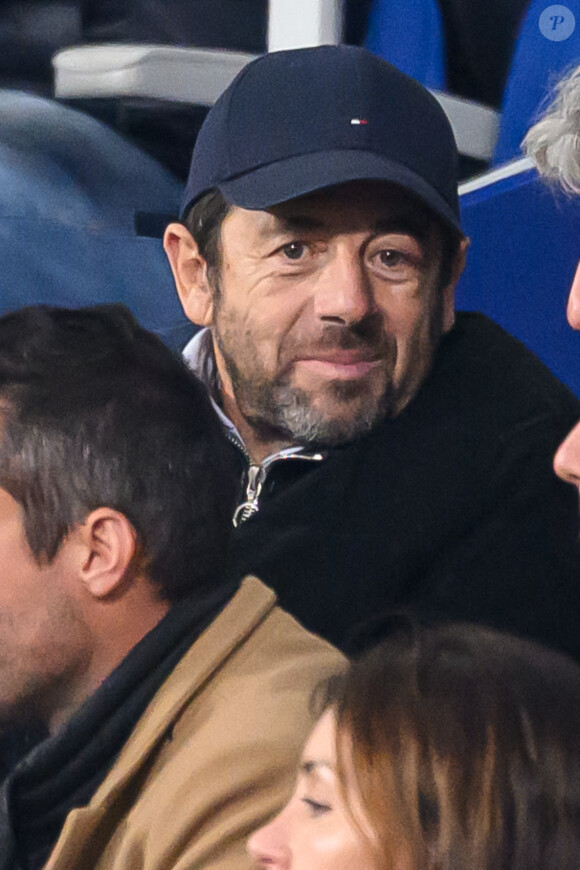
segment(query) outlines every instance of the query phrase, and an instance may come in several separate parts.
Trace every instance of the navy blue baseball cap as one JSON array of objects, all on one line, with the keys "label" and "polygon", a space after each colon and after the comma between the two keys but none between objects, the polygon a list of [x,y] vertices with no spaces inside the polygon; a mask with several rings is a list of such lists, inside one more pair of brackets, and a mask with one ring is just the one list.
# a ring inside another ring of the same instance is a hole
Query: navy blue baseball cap
[{"label": "navy blue baseball cap", "polygon": [[310,48],[282,51],[262,55],[243,68],[208,113],[197,139],[180,213],[183,218],[195,201],[216,187],[230,203],[248,209],[263,209],[326,187],[354,180],[380,180],[394,183],[412,192],[444,221],[461,232],[457,188],[457,148],[449,121],[436,99],[424,87],[386,61],[357,46],[327,45]]}]

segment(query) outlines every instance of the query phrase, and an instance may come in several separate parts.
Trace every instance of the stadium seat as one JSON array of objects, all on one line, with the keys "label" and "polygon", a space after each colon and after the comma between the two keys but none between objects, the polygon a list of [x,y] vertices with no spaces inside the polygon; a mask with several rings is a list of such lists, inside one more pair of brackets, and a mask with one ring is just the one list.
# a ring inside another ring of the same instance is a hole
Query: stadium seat
[{"label": "stadium seat", "polygon": [[370,10],[364,47],[384,58],[433,91],[447,115],[453,128],[460,154],[464,158],[478,162],[473,165],[484,169],[491,158],[496,141],[499,122],[498,114],[494,109],[454,95],[447,92],[445,78],[445,40],[441,13],[437,0],[374,0]]},{"label": "stadium seat", "polygon": [[430,89],[445,90],[445,66],[444,37],[441,13],[436,0],[375,0],[371,7],[364,46],[370,51],[384,58]]},{"label": "stadium seat", "polygon": [[[105,44],[79,46],[61,50],[53,59],[55,74],[55,95],[62,99],[108,98],[153,100],[211,106],[234,77],[255,55],[244,52],[219,49],[139,44]],[[342,0],[268,0],[268,51],[340,42]]]},{"label": "stadium seat", "polygon": [[[160,161],[183,181],[187,178],[191,152],[207,110],[245,64],[268,47],[270,51],[339,41],[342,27],[342,0],[239,0],[197,0],[192,5],[188,28],[181,39],[163,39],[164,33],[161,29],[157,45],[154,32],[133,40],[131,34],[140,34],[136,15],[125,28],[126,38],[93,39],[56,53],[53,59],[56,96],[103,120]],[[239,39],[230,21],[224,23],[224,33],[220,36],[219,15],[229,10],[240,16]],[[248,19],[263,24],[261,39],[249,39]],[[192,23],[197,12],[202,40],[197,44]],[[176,6],[186,5],[187,0],[173,0],[170,5],[175,17]],[[154,0],[153,5],[160,14],[160,0]],[[208,41],[213,32],[216,42]],[[138,7],[144,0],[135,0]]]},{"label": "stadium seat", "polygon": [[125,303],[145,326],[156,331],[172,348],[182,347],[193,328],[185,319],[175,293],[170,272],[159,240],[136,237],[134,227],[135,211],[177,213],[182,185],[154,161],[97,120],[44,98],[13,91],[0,91],[0,314],[25,305],[38,303],[72,306],[118,301]]},{"label": "stadium seat", "polygon": [[551,5],[544,0],[532,0],[523,20],[516,43],[504,94],[498,138],[491,164],[497,166],[521,155],[520,144],[528,129],[538,117],[554,86],[569,66],[576,66],[580,61],[580,7],[578,3],[567,4],[576,11],[576,27],[569,37],[562,39],[549,38],[550,33],[558,35],[558,26],[566,26],[567,21],[561,21],[555,16],[550,24],[549,16],[541,29],[540,17]]},{"label": "stadium seat", "polygon": [[580,397],[580,335],[570,328],[566,320],[566,300],[578,260],[578,240],[580,236],[580,207],[577,201],[549,187],[541,180],[526,157],[464,184],[459,187],[463,226],[471,241],[466,268],[457,289],[457,304],[460,309],[482,311],[527,345]]}]

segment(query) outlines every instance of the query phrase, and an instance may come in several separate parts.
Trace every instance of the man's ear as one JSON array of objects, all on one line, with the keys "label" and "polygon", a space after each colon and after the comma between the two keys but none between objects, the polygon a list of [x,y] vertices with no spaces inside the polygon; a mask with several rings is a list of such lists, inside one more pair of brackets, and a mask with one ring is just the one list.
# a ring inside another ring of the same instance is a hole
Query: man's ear
[{"label": "man's ear", "polygon": [[86,518],[83,524],[76,528],[76,538],[81,547],[80,575],[83,585],[93,598],[102,599],[112,595],[121,590],[125,580],[130,578],[133,567],[132,562],[137,552],[137,535],[133,526],[125,515],[113,509],[102,507],[91,512]]},{"label": "man's ear", "polygon": [[465,266],[467,250],[470,244],[470,239],[464,236],[459,245],[456,254],[451,265],[451,272],[449,281],[443,289],[443,332],[448,332],[454,324],[455,320],[455,290]]},{"label": "man's ear", "polygon": [[164,235],[163,245],[170,264],[179,297],[186,315],[191,321],[200,326],[211,326],[213,321],[213,294],[211,285],[208,279],[206,260],[201,256],[197,243],[184,225],[177,223],[172,223],[167,228]]}]

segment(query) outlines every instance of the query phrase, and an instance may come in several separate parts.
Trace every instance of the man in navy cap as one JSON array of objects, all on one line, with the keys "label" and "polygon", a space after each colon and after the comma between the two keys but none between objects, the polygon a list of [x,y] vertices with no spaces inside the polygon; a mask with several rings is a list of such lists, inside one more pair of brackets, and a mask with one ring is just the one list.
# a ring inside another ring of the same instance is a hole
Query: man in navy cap
[{"label": "man in navy cap", "polygon": [[430,615],[483,621],[536,637],[577,654],[579,617],[577,516],[573,489],[554,477],[550,463],[558,442],[580,415],[580,404],[528,350],[481,315],[454,313],[454,293],[468,246],[460,226],[456,178],[457,152],[451,128],[436,100],[421,86],[384,61],[355,46],[324,46],[261,56],[242,71],[210,111],[197,141],[180,218],[166,230],[165,245],[183,306],[191,321],[205,327],[185,350],[186,358],[205,382],[241,465],[244,489],[233,519],[237,529],[230,559],[233,574],[255,573],[277,590],[282,603],[311,628],[344,647],[351,631],[386,608],[410,608]]}]

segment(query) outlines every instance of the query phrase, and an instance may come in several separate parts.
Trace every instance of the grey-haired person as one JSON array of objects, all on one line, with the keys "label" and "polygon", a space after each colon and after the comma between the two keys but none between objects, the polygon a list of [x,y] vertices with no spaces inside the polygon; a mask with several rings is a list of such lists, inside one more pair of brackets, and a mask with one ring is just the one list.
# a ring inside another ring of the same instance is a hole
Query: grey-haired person
[{"label": "grey-haired person", "polygon": [[[523,142],[524,150],[534,161],[540,174],[548,180],[556,184],[569,194],[575,196],[580,195],[580,67],[576,67],[559,82],[554,100],[539,120],[529,131]],[[580,491],[580,423],[569,434],[558,450],[554,463],[557,473]],[[567,306],[567,319],[573,329],[580,330],[580,261],[570,289]]]}]

